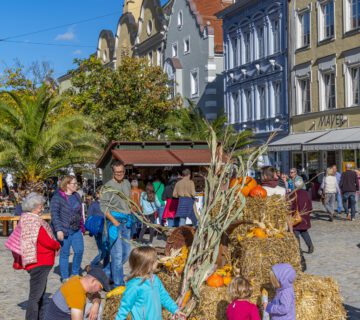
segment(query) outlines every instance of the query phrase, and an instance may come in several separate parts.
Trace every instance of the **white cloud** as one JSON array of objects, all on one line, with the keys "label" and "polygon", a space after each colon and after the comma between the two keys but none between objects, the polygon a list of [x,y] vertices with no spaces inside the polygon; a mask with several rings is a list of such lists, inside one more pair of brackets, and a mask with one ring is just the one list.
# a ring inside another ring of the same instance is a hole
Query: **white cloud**
[{"label": "white cloud", "polygon": [[70,27],[66,32],[62,34],[58,34],[55,39],[55,40],[60,41],[70,41],[75,39],[75,33],[73,27]]},{"label": "white cloud", "polygon": [[76,50],[72,53],[75,55],[79,55],[83,52],[79,49]]}]

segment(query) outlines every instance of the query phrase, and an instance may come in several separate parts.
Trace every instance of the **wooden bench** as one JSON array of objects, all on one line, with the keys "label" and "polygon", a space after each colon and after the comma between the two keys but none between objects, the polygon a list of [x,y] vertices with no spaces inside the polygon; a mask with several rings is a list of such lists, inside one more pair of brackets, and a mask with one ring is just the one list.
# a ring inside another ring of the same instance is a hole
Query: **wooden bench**
[{"label": "wooden bench", "polygon": [[[14,230],[16,228],[17,224],[20,219],[21,216],[7,215],[0,215],[0,222],[2,222],[2,227],[3,225],[2,231],[2,235],[4,236],[8,236],[9,234],[9,223],[12,223],[12,230]],[[47,221],[51,221],[51,217],[50,213],[46,213],[41,215],[41,218]]]}]

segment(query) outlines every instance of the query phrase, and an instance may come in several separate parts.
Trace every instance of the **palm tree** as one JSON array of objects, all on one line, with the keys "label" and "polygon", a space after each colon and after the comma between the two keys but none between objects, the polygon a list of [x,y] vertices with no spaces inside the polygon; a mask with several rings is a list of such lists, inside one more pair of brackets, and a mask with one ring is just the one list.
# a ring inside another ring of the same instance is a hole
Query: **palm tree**
[{"label": "palm tree", "polygon": [[224,151],[229,152],[235,150],[234,156],[242,154],[243,155],[251,151],[250,150],[245,152],[244,148],[249,146],[253,141],[253,134],[251,130],[246,130],[238,132],[230,125],[226,125],[227,121],[227,118],[225,114],[220,115],[210,123],[205,118],[200,108],[196,107],[193,102],[189,100],[189,106],[186,108],[181,108],[172,113],[169,117],[166,125],[168,129],[165,133],[169,139],[181,140],[203,141],[208,140],[210,135],[210,124],[215,133],[218,141],[223,143]]},{"label": "palm tree", "polygon": [[75,164],[93,163],[100,151],[100,136],[93,131],[94,125],[86,118],[80,114],[60,115],[62,108],[63,100],[54,94],[45,84],[33,95],[21,95],[11,92],[1,92],[1,98],[10,97],[10,103],[6,103],[9,99],[0,99],[0,118],[2,123],[0,127],[0,167],[13,171],[23,188],[35,189],[41,185],[43,180],[55,174],[60,169]]}]

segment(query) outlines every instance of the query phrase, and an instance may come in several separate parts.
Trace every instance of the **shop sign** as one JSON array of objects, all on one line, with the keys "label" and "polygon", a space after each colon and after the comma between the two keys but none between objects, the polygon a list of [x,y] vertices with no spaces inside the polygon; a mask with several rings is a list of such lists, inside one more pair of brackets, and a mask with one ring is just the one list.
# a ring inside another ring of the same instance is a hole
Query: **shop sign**
[{"label": "shop sign", "polygon": [[344,121],[344,115],[342,114],[330,114],[328,115],[324,115],[319,118],[318,127],[324,127],[329,128],[340,127],[343,125]]}]

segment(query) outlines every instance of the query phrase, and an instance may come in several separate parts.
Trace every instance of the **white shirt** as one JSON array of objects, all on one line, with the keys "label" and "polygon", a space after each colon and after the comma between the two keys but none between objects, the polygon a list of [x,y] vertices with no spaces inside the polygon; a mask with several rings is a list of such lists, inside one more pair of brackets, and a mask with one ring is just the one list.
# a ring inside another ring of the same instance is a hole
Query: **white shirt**
[{"label": "white shirt", "polygon": [[277,186],[274,188],[273,188],[266,186],[262,186],[267,192],[267,196],[277,195],[284,196],[285,198],[286,193],[286,189],[282,187],[278,186]]}]

